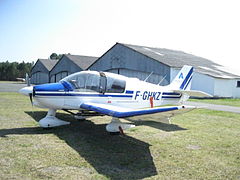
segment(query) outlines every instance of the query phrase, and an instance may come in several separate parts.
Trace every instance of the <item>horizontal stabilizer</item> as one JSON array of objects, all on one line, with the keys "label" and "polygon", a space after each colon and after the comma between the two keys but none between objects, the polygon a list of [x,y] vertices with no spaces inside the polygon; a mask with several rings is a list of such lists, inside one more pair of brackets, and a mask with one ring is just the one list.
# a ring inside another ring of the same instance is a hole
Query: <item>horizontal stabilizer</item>
[{"label": "horizontal stabilizer", "polygon": [[209,94],[201,91],[193,90],[174,90],[175,93],[179,93],[189,95],[187,96],[198,97],[211,97],[213,96]]},{"label": "horizontal stabilizer", "polygon": [[137,109],[123,108],[112,105],[107,104],[93,103],[88,102],[90,103],[85,103],[81,104],[80,108],[82,108],[88,110],[97,112],[103,114],[108,115],[113,117],[122,118],[136,116],[140,115],[151,114],[155,113],[171,111],[183,109],[188,108],[192,109],[196,107],[190,106],[170,106],[160,107],[141,109]]}]

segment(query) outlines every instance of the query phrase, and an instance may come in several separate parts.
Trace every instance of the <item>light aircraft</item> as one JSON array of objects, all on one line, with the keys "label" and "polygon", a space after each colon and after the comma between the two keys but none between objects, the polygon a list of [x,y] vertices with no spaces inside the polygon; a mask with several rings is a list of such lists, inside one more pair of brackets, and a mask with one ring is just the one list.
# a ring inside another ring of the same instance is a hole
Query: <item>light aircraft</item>
[{"label": "light aircraft", "polygon": [[105,115],[112,116],[112,120],[106,127],[106,131],[114,133],[123,132],[123,130],[134,127],[134,125],[120,122],[119,118],[126,118],[143,115],[159,113],[172,112],[188,109],[193,109],[193,106],[186,106],[182,104],[191,96],[200,97],[210,97],[210,95],[201,91],[190,90],[193,74],[193,67],[185,65],[170,84],[166,86],[162,86],[142,81],[136,78],[131,78],[120,75],[107,72],[87,71],[83,71],[69,75],[61,80],[57,83],[52,83],[25,87],[19,90],[20,93],[29,96],[34,106],[36,106],[49,109],[47,115],[39,121],[40,126],[46,128],[69,124],[70,123],[59,119],[56,116],[56,110],[63,110],[72,113],[70,110],[77,110],[82,113],[80,117],[78,113],[75,117],[80,118],[85,115]]}]

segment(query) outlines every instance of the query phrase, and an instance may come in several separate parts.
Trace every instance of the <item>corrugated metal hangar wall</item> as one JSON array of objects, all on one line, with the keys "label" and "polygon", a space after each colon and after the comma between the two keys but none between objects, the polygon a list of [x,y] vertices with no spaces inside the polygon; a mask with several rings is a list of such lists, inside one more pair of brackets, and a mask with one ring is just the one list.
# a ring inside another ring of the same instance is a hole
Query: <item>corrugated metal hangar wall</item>
[{"label": "corrugated metal hangar wall", "polygon": [[[89,70],[104,71],[112,72],[130,77],[136,77],[140,79],[140,80],[144,80],[146,78],[152,73],[153,73],[149,78],[147,81],[153,83],[158,84],[162,79],[161,85],[165,85],[169,84],[170,78],[170,67],[163,64],[138,52],[134,51],[134,50],[127,47],[122,44],[117,43],[102,56],[94,63],[88,68]],[[165,77],[164,79],[162,78]]]},{"label": "corrugated metal hangar wall", "polygon": [[98,58],[96,57],[88,56],[74,55],[66,54],[62,56],[62,57],[58,62],[52,69],[50,72],[50,82],[57,82],[63,78],[73,73],[85,70]]},{"label": "corrugated metal hangar wall", "polygon": [[64,55],[54,67],[50,72],[50,82],[57,82],[63,78],[75,72],[82,71],[82,69],[71,61],[68,57]]},{"label": "corrugated metal hangar wall", "polygon": [[49,73],[52,68],[57,62],[56,60],[44,59],[38,59],[37,61],[31,70],[31,83],[34,84],[40,84],[49,83]]}]

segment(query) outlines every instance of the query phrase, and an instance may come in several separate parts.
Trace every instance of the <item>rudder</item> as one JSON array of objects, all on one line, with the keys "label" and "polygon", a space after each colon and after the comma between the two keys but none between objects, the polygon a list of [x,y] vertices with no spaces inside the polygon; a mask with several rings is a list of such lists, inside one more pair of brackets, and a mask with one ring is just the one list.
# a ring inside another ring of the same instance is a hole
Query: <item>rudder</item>
[{"label": "rudder", "polygon": [[184,65],[183,67],[174,79],[169,86],[172,88],[170,89],[179,90],[190,90],[193,74],[193,67],[191,66]]}]

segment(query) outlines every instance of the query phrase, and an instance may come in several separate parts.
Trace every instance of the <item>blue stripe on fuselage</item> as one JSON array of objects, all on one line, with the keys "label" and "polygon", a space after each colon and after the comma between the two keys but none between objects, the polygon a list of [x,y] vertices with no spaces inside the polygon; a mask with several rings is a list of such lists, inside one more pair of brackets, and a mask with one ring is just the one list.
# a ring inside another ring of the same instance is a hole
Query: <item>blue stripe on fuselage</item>
[{"label": "blue stripe on fuselage", "polygon": [[132,98],[134,96],[130,95],[114,95],[110,94],[112,95],[102,94],[81,94],[65,93],[39,93],[37,92],[36,91],[35,96],[74,96],[89,97],[126,97],[130,98],[128,97]]},{"label": "blue stripe on fuselage", "polygon": [[163,94],[162,98],[165,99],[176,99],[181,98],[182,94],[178,93],[170,92],[163,92]]},{"label": "blue stripe on fuselage", "polygon": [[172,99],[170,98],[174,99],[181,98],[181,96],[175,97],[177,96],[162,96],[163,99]]},{"label": "blue stripe on fuselage", "polygon": [[163,95],[182,95],[180,93],[176,93],[168,92],[163,92]]},{"label": "blue stripe on fuselage", "polygon": [[134,94],[134,91],[128,90],[126,90],[126,94]]}]

